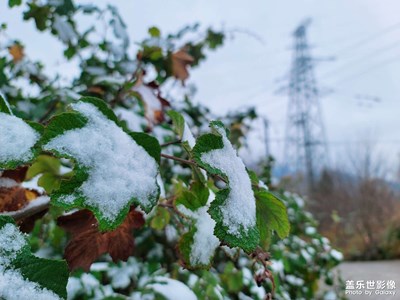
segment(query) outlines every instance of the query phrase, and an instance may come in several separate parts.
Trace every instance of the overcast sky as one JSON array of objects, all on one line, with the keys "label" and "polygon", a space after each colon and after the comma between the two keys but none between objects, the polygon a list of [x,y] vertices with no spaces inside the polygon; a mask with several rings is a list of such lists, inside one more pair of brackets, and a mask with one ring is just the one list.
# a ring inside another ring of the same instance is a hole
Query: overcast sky
[{"label": "overcast sky", "polygon": [[[198,69],[192,71],[190,80],[197,84],[198,90],[195,100],[205,104],[218,113],[236,109],[242,106],[256,106],[261,114],[270,120],[271,149],[274,155],[281,159],[282,155],[287,99],[287,95],[275,95],[274,91],[285,82],[277,81],[288,74],[291,59],[292,31],[304,18],[311,17],[313,21],[309,29],[309,41],[312,46],[312,54],[320,58],[335,57],[334,61],[322,61],[315,66],[316,77],[321,90],[336,90],[322,98],[321,102],[330,151],[334,162],[342,161],[345,150],[358,148],[366,138],[375,140],[390,165],[395,166],[400,148],[400,86],[398,82],[400,71],[400,2],[396,0],[312,0],[206,1],[160,0],[132,1],[120,0],[106,1],[102,0],[95,3],[100,5],[110,2],[118,7],[127,24],[129,33],[133,41],[141,40],[145,35],[149,26],[158,26],[164,32],[173,32],[185,25],[199,22],[205,26],[252,32],[252,34],[236,33],[234,40],[228,40],[223,48],[210,54],[207,61]],[[61,45],[47,35],[35,33],[32,25],[22,25],[20,12],[6,10],[6,1],[0,1],[0,20],[10,23],[9,34],[22,40],[27,46],[26,52],[33,58],[47,61],[51,68],[65,68],[65,72],[73,72],[60,58]],[[354,97],[358,94],[380,97],[381,102],[361,101]],[[260,145],[253,153],[260,153],[264,151]],[[89,1],[76,1],[81,4]]]}]

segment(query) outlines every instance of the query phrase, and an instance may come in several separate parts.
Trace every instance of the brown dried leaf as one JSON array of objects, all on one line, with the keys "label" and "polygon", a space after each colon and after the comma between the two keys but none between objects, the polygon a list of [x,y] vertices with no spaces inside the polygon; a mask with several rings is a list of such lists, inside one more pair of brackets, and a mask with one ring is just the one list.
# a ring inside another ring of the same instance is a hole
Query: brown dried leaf
[{"label": "brown dried leaf", "polygon": [[9,52],[13,58],[14,63],[16,63],[23,59],[24,55],[24,50],[22,46],[18,44],[13,44],[15,45],[10,46],[8,50],[9,50]]},{"label": "brown dried leaf", "polygon": [[187,67],[193,63],[194,62],[194,58],[190,55],[183,49],[177,51],[172,54],[172,72],[175,78],[179,79],[183,82],[184,81],[189,77],[189,73]]},{"label": "brown dried leaf", "polygon": [[87,91],[91,93],[92,93],[102,96],[105,94],[105,91],[103,87],[98,85],[92,85],[94,86],[90,86]]},{"label": "brown dried leaf", "polygon": [[161,96],[158,84],[153,81],[148,83],[144,83],[142,76],[140,76],[132,90],[138,93],[143,102],[145,109],[145,116],[149,123],[149,127],[152,128],[156,124],[163,122],[165,118],[165,114],[164,111],[165,107],[170,106],[170,102]]},{"label": "brown dried leaf", "polygon": [[7,188],[1,187],[0,190],[0,212],[7,212],[20,210],[22,208],[26,205],[28,201],[27,201],[25,193],[25,189],[18,186],[14,186],[14,187]]},{"label": "brown dried leaf", "polygon": [[18,183],[20,183],[24,181],[25,179],[28,168],[29,167],[20,167],[14,170],[4,170],[0,177],[13,179],[14,180]]},{"label": "brown dried leaf", "polygon": [[[38,191],[29,189],[25,189],[20,183],[24,181],[28,167],[21,167],[14,170],[6,170],[1,174],[0,179],[8,179],[13,180],[15,185],[11,186],[0,186],[0,212],[16,212],[26,207],[31,201],[35,201],[39,196],[42,196]],[[47,210],[44,210],[39,212],[32,215],[27,216],[24,218],[17,221],[21,231],[26,233],[30,232],[33,228],[36,220],[43,217]]]},{"label": "brown dried leaf", "polygon": [[65,250],[64,256],[67,261],[71,271],[81,268],[87,272],[90,268],[91,264],[102,254],[109,253],[114,262],[121,260],[126,261],[132,255],[134,248],[134,237],[132,231],[134,229],[140,228],[144,223],[143,215],[132,207],[124,222],[116,229],[110,232],[100,232],[98,229],[98,222],[90,211],[86,210],[82,210],[69,215],[60,217],[57,222],[59,226],[63,228],[72,235],[71,239],[68,244]]}]

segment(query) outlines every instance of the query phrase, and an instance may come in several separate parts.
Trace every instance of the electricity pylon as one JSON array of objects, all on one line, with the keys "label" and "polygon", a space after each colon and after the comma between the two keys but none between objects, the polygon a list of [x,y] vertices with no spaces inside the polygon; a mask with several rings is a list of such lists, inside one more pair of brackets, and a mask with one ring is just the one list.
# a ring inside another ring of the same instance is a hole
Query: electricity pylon
[{"label": "electricity pylon", "polygon": [[291,67],[289,87],[288,89],[289,99],[287,114],[285,145],[285,153],[286,161],[291,171],[305,173],[309,190],[313,189],[319,174],[323,167],[327,164],[328,158],[328,151],[325,137],[325,133],[319,100],[319,92],[314,75],[314,64],[315,60],[311,57],[310,51],[306,35],[310,20],[305,20],[294,32],[294,53]]}]

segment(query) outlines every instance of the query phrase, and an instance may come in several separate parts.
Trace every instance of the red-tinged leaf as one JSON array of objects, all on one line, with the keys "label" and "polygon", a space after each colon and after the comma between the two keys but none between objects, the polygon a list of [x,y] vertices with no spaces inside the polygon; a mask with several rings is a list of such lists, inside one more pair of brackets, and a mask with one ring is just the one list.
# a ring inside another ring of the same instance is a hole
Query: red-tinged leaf
[{"label": "red-tinged leaf", "polygon": [[64,255],[71,271],[81,268],[86,271],[89,271],[91,265],[101,254],[109,253],[115,263],[120,260],[126,261],[132,255],[134,248],[134,237],[132,231],[134,229],[140,228],[144,223],[143,215],[132,207],[128,215],[123,223],[118,228],[113,231],[107,232],[100,232],[98,228],[98,222],[90,211],[86,210],[82,210],[75,213],[58,218],[58,225],[65,229],[67,232],[71,233],[72,237],[67,246]]},{"label": "red-tinged leaf", "polygon": [[28,168],[29,167],[20,167],[14,170],[4,170],[0,177],[12,179],[18,183],[20,183],[24,181],[25,179]]}]

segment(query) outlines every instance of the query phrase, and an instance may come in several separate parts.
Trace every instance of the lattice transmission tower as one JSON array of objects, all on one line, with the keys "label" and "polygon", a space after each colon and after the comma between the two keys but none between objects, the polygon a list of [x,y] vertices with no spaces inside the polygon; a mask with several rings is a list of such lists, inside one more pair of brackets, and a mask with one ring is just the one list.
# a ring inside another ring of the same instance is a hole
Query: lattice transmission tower
[{"label": "lattice transmission tower", "polygon": [[289,99],[287,113],[285,144],[285,158],[291,172],[303,173],[306,177],[309,189],[313,189],[319,174],[322,169],[328,163],[328,150],[326,142],[325,133],[319,99],[319,92],[314,74],[314,65],[315,61],[310,54],[310,49],[306,35],[310,20],[306,20],[297,27],[293,34],[294,38],[294,50],[290,74],[288,90]]}]

